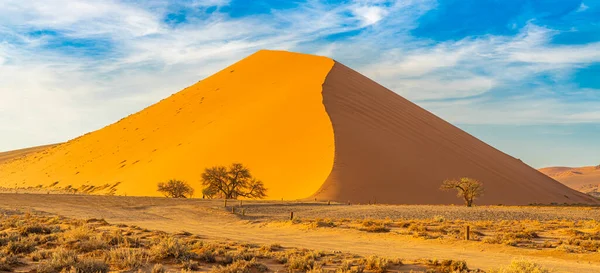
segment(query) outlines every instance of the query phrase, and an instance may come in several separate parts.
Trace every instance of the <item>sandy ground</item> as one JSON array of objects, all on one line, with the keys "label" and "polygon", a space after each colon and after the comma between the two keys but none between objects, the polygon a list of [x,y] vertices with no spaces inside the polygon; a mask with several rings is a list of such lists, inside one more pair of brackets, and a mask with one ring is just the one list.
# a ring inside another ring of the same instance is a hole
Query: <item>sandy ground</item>
[{"label": "sandy ground", "polygon": [[[470,209],[450,206],[367,206],[315,203],[245,202],[244,206],[247,210],[247,217],[230,214],[230,207],[226,211],[221,200],[178,200],[148,197],[117,197],[101,196],[14,194],[0,194],[0,208],[38,211],[78,218],[103,218],[112,223],[134,224],[142,227],[170,232],[186,231],[201,235],[207,239],[225,239],[262,244],[277,243],[286,246],[332,251],[337,250],[366,256],[375,255],[408,259],[464,259],[471,268],[489,269],[510,263],[512,259],[522,257],[553,269],[557,272],[600,272],[600,254],[571,254],[534,250],[529,250],[497,245],[486,245],[476,242],[426,240],[388,234],[373,234],[352,230],[328,229],[304,229],[285,223],[290,211],[294,211],[297,217],[306,218],[324,217],[341,218],[431,218],[437,215],[469,220],[493,219],[600,219],[599,208],[527,207],[478,207]],[[229,201],[230,205],[240,203]]]}]

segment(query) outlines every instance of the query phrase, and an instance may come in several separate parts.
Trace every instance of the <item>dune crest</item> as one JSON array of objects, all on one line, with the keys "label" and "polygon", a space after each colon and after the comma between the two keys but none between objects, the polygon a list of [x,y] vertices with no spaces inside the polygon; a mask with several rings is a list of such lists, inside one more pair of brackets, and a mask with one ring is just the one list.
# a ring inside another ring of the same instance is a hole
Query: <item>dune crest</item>
[{"label": "dune crest", "polygon": [[156,183],[170,179],[188,180],[200,196],[200,175],[204,168],[238,162],[245,164],[266,184],[268,199],[300,199],[305,198],[357,203],[436,204],[461,204],[454,192],[443,192],[438,189],[444,179],[468,176],[484,181],[487,192],[476,204],[594,203],[598,201],[563,185],[466,133],[353,70],[328,58],[280,51],[260,51],[231,66],[141,111],[104,128],[44,151],[0,164],[0,187],[21,187],[56,184],[76,188],[88,185],[116,188],[116,195],[160,196],[156,189]]}]

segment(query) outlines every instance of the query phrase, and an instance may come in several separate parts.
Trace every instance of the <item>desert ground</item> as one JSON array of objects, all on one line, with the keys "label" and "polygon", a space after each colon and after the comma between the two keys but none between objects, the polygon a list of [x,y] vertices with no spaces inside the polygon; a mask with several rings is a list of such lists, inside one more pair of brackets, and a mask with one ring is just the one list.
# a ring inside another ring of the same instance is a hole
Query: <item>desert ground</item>
[{"label": "desert ground", "polygon": [[[465,261],[469,269],[490,271],[508,265],[515,259],[536,263],[555,272],[600,272],[600,207],[525,206],[478,206],[474,207],[425,205],[353,205],[323,202],[239,201],[229,200],[226,208],[223,200],[184,199],[171,199],[156,197],[138,197],[50,194],[2,193],[0,197],[0,208],[4,215],[1,222],[6,223],[12,214],[27,214],[49,217],[59,216],[83,222],[101,219],[115,226],[135,226],[142,230],[175,234],[189,234],[199,241],[221,244],[275,246],[292,251],[305,251],[303,249],[347,257],[367,258],[373,255],[390,260],[388,270],[399,272],[422,271],[443,272],[443,267],[435,267],[436,261],[448,260]],[[273,271],[293,271],[289,264],[282,265],[267,259],[264,263]],[[200,264],[198,271],[217,270],[218,265]],[[464,240],[464,230],[467,224],[471,229],[469,242]],[[182,268],[167,263],[167,270]],[[290,212],[294,212],[294,219],[290,220]],[[334,264],[334,269],[342,266]]]}]

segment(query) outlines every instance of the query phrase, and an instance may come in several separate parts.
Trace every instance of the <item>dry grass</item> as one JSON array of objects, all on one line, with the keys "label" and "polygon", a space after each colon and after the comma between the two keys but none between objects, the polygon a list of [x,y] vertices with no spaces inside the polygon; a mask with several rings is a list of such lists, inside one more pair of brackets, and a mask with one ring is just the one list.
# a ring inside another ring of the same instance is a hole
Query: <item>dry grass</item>
[{"label": "dry grass", "polygon": [[[440,216],[436,216],[430,219],[366,219],[362,220],[350,219],[314,219],[298,218],[291,222],[294,225],[299,225],[310,228],[328,228],[353,229],[365,232],[381,232],[409,236],[426,239],[465,240],[465,227],[470,225],[470,240],[482,242],[488,244],[498,244],[531,249],[554,249],[560,251],[572,253],[595,253],[600,252],[600,221],[594,220],[580,220],[576,221],[562,220],[502,220],[496,221],[486,220],[482,221],[448,220]],[[324,221],[327,225],[322,224]]]},{"label": "dry grass", "polygon": [[536,264],[525,260],[514,260],[510,265],[496,269],[491,270],[490,273],[545,273],[550,273],[551,271]]},{"label": "dry grass", "polygon": [[[85,273],[103,273],[111,271],[138,271],[159,273],[200,271],[205,272],[242,272],[255,273],[271,271],[347,273],[358,273],[363,272],[382,273],[387,271],[402,272],[403,263],[398,260],[392,261],[385,258],[373,256],[366,258],[346,253],[317,251],[307,249],[287,248],[278,244],[264,245],[230,242],[203,241],[197,236],[187,232],[172,234],[124,225],[111,225],[101,219],[78,220],[74,219],[0,211],[0,250],[3,254],[0,263],[0,271],[29,271],[34,270],[39,273],[57,273],[62,272]],[[383,222],[363,221],[355,225],[362,227],[387,227],[394,224],[390,219]],[[444,272],[439,265],[426,262],[415,262],[428,272]],[[333,228],[337,226],[337,221],[321,219],[313,227],[318,228]],[[452,261],[452,265],[465,263]]]}]

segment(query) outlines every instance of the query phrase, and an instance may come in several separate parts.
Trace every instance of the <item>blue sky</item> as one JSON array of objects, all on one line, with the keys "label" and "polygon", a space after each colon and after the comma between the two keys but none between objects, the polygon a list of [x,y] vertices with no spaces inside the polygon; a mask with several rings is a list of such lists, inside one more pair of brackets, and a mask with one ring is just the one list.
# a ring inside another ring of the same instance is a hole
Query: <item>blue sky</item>
[{"label": "blue sky", "polygon": [[554,165],[600,165],[600,8],[600,0],[458,0],[350,1],[318,0],[296,1],[264,0],[115,1],[105,0],[55,0],[43,1],[3,0],[0,14],[0,151],[67,140],[104,126],[141,109],[191,84],[260,49],[281,49],[329,56],[351,67],[472,134],[535,167]]}]

